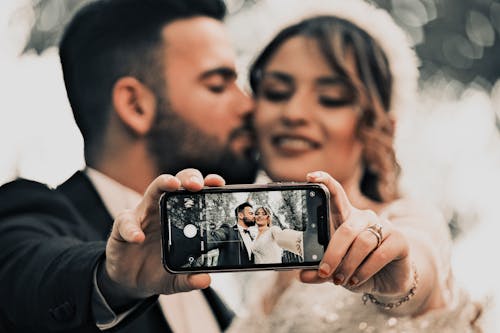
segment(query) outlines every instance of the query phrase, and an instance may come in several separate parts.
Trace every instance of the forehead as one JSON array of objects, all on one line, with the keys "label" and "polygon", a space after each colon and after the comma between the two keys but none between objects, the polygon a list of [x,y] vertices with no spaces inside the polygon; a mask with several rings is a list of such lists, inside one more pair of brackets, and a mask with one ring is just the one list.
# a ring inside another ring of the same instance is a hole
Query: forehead
[{"label": "forehead", "polygon": [[[327,62],[319,47],[318,43],[315,39],[302,36],[296,36],[287,40],[277,48],[274,54],[270,59],[265,69],[267,71],[285,72],[291,74],[295,77],[301,79],[315,79],[324,76],[335,76],[335,72]],[[353,53],[348,50],[344,59],[345,61],[344,65],[349,71],[354,72],[355,67]]]},{"label": "forehead", "polygon": [[167,67],[174,68],[182,68],[183,72],[192,71],[199,72],[222,66],[234,68],[235,59],[235,55],[229,38],[222,22],[206,17],[195,17],[193,18],[177,20],[167,25],[163,30],[163,37],[166,45],[165,54]]},{"label": "forehead", "polygon": [[244,208],[244,212],[247,213],[253,212],[253,211],[252,207],[247,206]]}]

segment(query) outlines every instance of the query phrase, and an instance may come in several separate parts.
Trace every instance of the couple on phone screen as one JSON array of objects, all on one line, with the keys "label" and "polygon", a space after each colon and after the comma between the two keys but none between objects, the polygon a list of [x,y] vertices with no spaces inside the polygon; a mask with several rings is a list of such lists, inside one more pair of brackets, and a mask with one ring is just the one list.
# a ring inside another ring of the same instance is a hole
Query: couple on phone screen
[{"label": "couple on phone screen", "polygon": [[[278,225],[272,225],[272,213],[269,207],[261,206],[255,210],[249,202],[244,202],[235,208],[236,224],[232,226],[225,224],[215,230],[209,231],[207,238],[207,244],[208,250],[218,249],[219,253],[217,261],[217,265],[226,266],[247,266],[251,264],[274,264],[281,263],[284,249],[301,257],[303,256],[302,238],[303,238],[302,232],[290,229],[282,230]],[[258,229],[255,233],[255,225]]]}]

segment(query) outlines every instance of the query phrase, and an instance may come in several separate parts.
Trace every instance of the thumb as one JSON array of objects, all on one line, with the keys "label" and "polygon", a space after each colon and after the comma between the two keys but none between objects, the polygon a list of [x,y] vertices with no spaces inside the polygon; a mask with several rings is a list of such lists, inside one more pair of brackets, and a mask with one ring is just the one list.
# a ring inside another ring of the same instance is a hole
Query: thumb
[{"label": "thumb", "polygon": [[334,220],[333,220],[335,227],[337,227],[349,218],[350,215],[353,208],[343,188],[340,183],[327,173],[323,171],[318,171],[307,174],[307,181],[311,182],[320,183],[324,184],[328,189],[330,193],[330,201],[332,206],[331,209],[334,216]]},{"label": "thumb", "polygon": [[172,276],[172,283],[164,290],[164,294],[171,294],[181,292],[185,292],[197,289],[203,289],[207,288],[210,284],[211,280],[210,276],[207,274],[180,274]]}]

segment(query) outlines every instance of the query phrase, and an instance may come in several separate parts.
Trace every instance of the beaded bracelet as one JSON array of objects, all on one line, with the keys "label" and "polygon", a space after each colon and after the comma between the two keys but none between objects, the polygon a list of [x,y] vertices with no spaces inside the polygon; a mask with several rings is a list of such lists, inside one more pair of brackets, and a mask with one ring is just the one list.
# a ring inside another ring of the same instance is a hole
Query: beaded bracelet
[{"label": "beaded bracelet", "polygon": [[395,302],[385,303],[380,301],[373,295],[368,293],[364,293],[362,297],[363,304],[365,304],[369,301],[374,304],[388,310],[398,307],[412,299],[415,295],[417,290],[418,284],[418,275],[415,264],[412,262],[413,273],[414,271],[413,278],[413,283],[411,288],[407,294]]}]

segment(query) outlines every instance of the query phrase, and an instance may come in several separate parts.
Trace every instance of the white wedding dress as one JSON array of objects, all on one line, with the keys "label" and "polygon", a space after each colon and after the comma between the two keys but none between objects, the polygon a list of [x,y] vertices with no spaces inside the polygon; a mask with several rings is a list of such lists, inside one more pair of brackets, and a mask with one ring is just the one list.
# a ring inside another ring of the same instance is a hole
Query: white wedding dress
[{"label": "white wedding dress", "polygon": [[355,332],[376,333],[413,333],[417,332],[436,333],[463,333],[474,332],[470,326],[470,322],[474,319],[477,310],[464,294],[458,292],[455,296],[454,304],[450,304],[446,309],[429,312],[417,318],[405,317],[395,317],[382,313],[372,303],[362,304],[361,295],[353,293],[341,287],[328,283],[318,285],[304,284],[294,279],[291,285],[281,297],[271,313],[266,315],[256,307],[244,318],[236,319],[228,332],[259,333],[308,333],[333,332],[351,333]]},{"label": "white wedding dress", "polygon": [[[428,312],[416,318],[408,317],[395,317],[382,312],[372,303],[363,304],[360,293],[354,293],[332,283],[314,284],[304,284],[293,278],[290,285],[277,298],[277,302],[268,315],[263,312],[263,295],[272,294],[280,287],[271,282],[276,280],[278,272],[259,272],[247,286],[251,288],[254,299],[249,301],[247,314],[235,320],[227,332],[262,333],[308,333],[335,332],[398,333],[402,332],[409,333],[421,332],[440,333],[458,333],[476,332],[470,325],[478,313],[476,304],[471,301],[465,292],[454,286],[448,270],[451,241],[447,236],[446,224],[442,218],[430,215],[429,219],[419,220],[434,224],[434,232],[428,238],[435,246],[433,250],[441,267],[440,271],[443,275],[439,279],[444,291],[443,296],[447,302],[446,308]],[[406,215],[418,213],[419,206],[412,208],[402,201],[389,205],[380,215],[391,219],[396,214],[404,224]]]},{"label": "white wedding dress", "polygon": [[299,255],[302,256],[303,254],[302,240],[303,236],[301,232],[289,229],[283,230],[277,226],[272,226],[254,240],[252,250],[254,257],[255,264],[277,263],[281,263],[283,250],[284,249]]}]

